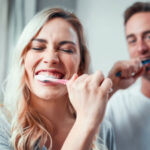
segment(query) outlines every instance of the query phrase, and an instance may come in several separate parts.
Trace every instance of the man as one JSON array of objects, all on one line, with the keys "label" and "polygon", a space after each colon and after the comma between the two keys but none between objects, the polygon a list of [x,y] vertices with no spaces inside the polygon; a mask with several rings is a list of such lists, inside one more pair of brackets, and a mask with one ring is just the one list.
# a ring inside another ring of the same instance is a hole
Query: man
[{"label": "man", "polygon": [[[108,76],[112,79],[113,83],[113,89],[106,113],[106,117],[110,120],[114,128],[116,136],[117,150],[150,150],[150,63],[144,65],[140,62],[150,59],[150,2],[136,2],[130,7],[125,11],[124,19],[125,31],[128,47],[129,53],[132,60],[126,61],[120,61],[115,64],[112,68]],[[131,88],[127,89],[127,88],[135,82],[141,76],[141,83],[139,88]],[[113,95],[117,90],[118,92],[114,95]],[[125,89],[127,90],[123,90],[119,91],[121,89]]]}]

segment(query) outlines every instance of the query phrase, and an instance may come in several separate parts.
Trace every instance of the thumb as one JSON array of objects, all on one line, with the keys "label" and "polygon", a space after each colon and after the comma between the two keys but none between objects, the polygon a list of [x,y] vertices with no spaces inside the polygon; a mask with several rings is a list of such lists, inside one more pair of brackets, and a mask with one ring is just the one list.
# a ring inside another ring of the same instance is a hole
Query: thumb
[{"label": "thumb", "polygon": [[75,81],[78,77],[78,76],[75,72],[75,75],[74,73],[70,80],[69,79],[66,85],[68,86],[72,84],[74,80]]}]

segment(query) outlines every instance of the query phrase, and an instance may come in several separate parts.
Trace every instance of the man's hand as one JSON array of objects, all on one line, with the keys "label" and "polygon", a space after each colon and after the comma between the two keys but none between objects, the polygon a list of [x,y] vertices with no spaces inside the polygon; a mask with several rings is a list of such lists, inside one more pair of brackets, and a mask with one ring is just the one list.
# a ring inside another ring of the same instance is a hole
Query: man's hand
[{"label": "man's hand", "polygon": [[124,61],[119,61],[114,64],[108,75],[108,77],[112,80],[113,84],[113,90],[110,94],[110,97],[117,91],[120,89],[125,89],[132,85],[137,79],[139,77],[143,74],[143,70],[144,70],[142,66],[141,61],[140,59],[130,59],[132,60]]}]

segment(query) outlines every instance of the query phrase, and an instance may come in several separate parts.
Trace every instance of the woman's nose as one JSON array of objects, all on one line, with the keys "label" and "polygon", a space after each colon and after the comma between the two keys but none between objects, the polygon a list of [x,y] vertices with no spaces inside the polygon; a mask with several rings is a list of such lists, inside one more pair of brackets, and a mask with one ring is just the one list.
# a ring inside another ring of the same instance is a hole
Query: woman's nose
[{"label": "woman's nose", "polygon": [[58,64],[59,63],[59,59],[58,52],[54,50],[46,50],[46,51],[43,58],[43,62],[47,64],[51,64],[49,65],[54,64]]}]

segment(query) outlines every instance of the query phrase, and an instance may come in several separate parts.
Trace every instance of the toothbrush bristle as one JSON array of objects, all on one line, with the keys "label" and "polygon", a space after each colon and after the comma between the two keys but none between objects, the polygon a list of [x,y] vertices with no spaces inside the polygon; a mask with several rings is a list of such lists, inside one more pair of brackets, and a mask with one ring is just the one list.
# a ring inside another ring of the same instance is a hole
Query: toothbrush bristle
[{"label": "toothbrush bristle", "polygon": [[44,82],[54,82],[58,83],[63,84],[65,85],[67,81],[68,80],[58,79],[52,76],[46,76],[40,75],[36,75],[35,77],[36,79],[41,81]]}]

